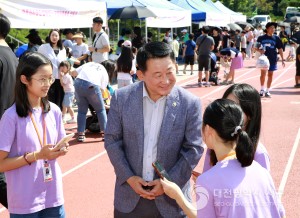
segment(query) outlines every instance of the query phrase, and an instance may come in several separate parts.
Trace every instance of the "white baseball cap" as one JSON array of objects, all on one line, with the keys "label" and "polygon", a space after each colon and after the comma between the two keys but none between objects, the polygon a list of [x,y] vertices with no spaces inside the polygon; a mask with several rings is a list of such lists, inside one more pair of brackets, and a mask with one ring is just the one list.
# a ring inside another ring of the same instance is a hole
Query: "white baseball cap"
[{"label": "white baseball cap", "polygon": [[183,32],[187,33],[187,29],[184,29],[180,32],[184,33]]},{"label": "white baseball cap", "polygon": [[131,47],[132,45],[131,41],[127,40],[125,41],[124,42],[122,45],[127,47]]}]

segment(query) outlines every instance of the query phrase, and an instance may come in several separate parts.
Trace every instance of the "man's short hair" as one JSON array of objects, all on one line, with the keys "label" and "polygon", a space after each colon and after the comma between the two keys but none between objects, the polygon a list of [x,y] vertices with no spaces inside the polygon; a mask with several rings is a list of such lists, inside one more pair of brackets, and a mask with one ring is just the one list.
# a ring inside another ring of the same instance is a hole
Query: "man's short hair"
[{"label": "man's short hair", "polygon": [[93,23],[99,23],[103,24],[103,19],[100,17],[96,17],[94,18],[93,19]]},{"label": "man's short hair", "polygon": [[210,29],[208,26],[206,26],[202,27],[202,29],[203,33],[208,34]]},{"label": "man's short hair", "polygon": [[189,34],[189,39],[193,39],[194,38],[194,34],[192,33]]},{"label": "man's short hair", "polygon": [[11,24],[9,20],[5,15],[1,14],[0,15],[0,36],[4,37],[2,38],[6,38],[6,37],[10,31],[10,28]]},{"label": "man's short hair", "polygon": [[62,33],[64,34],[62,35],[66,35],[70,33],[74,34],[76,32],[72,29],[69,28],[65,29],[64,29]]},{"label": "man's short hair", "polygon": [[157,41],[155,42],[151,42],[146,44],[138,50],[137,57],[136,56],[137,64],[138,66],[141,71],[144,72],[147,70],[147,60],[157,58],[161,58],[170,57],[172,61],[176,62],[175,61],[175,56],[173,51],[171,47],[168,43],[160,42],[161,41]]}]

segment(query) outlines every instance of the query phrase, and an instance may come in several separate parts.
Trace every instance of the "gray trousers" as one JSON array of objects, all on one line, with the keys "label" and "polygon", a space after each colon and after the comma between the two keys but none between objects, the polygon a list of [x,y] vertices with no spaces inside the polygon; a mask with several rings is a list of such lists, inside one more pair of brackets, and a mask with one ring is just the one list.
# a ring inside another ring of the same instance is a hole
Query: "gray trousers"
[{"label": "gray trousers", "polygon": [[137,205],[132,212],[128,213],[123,213],[119,211],[116,209],[114,209],[114,218],[134,218],[132,217],[141,218],[162,218],[162,217],[158,209],[155,204],[155,201],[142,198],[141,197]]}]

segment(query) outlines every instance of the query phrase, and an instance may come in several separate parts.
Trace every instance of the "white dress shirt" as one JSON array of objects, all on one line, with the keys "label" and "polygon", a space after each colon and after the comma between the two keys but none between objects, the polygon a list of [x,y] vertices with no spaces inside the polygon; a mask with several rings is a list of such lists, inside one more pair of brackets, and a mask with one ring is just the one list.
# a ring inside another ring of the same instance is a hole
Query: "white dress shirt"
[{"label": "white dress shirt", "polygon": [[45,43],[47,44],[43,44],[39,47],[38,52],[44,55],[48,58],[49,58],[52,63],[53,67],[53,75],[56,79],[60,79],[60,75],[58,71],[59,66],[61,62],[67,60],[67,58],[66,51],[64,47],[63,48],[62,50],[59,50],[59,52],[56,56],[53,49],[50,45],[49,43]]},{"label": "white dress shirt", "polygon": [[156,161],[157,157],[157,143],[162,122],[164,114],[166,101],[166,96],[161,97],[155,103],[149,96],[144,83],[143,90],[143,106],[144,128],[144,141],[143,164],[143,179],[146,181],[152,181],[154,177],[154,170],[151,164]]}]

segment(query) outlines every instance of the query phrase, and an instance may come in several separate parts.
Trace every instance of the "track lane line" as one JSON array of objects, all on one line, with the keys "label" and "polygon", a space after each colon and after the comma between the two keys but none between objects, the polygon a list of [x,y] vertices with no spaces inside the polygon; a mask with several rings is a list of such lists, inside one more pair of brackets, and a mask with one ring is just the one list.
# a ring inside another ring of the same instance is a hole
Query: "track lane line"
[{"label": "track lane line", "polygon": [[107,154],[106,150],[92,157],[78,165],[74,167],[62,174],[62,177],[64,177],[77,170],[88,164],[98,158],[99,158],[104,155]]},{"label": "track lane line", "polygon": [[286,183],[287,183],[288,178],[293,162],[297,149],[299,145],[300,137],[300,129],[299,127],[298,131],[293,147],[289,156],[289,158],[286,166],[284,172],[278,191],[279,196],[280,200],[283,195]]}]

